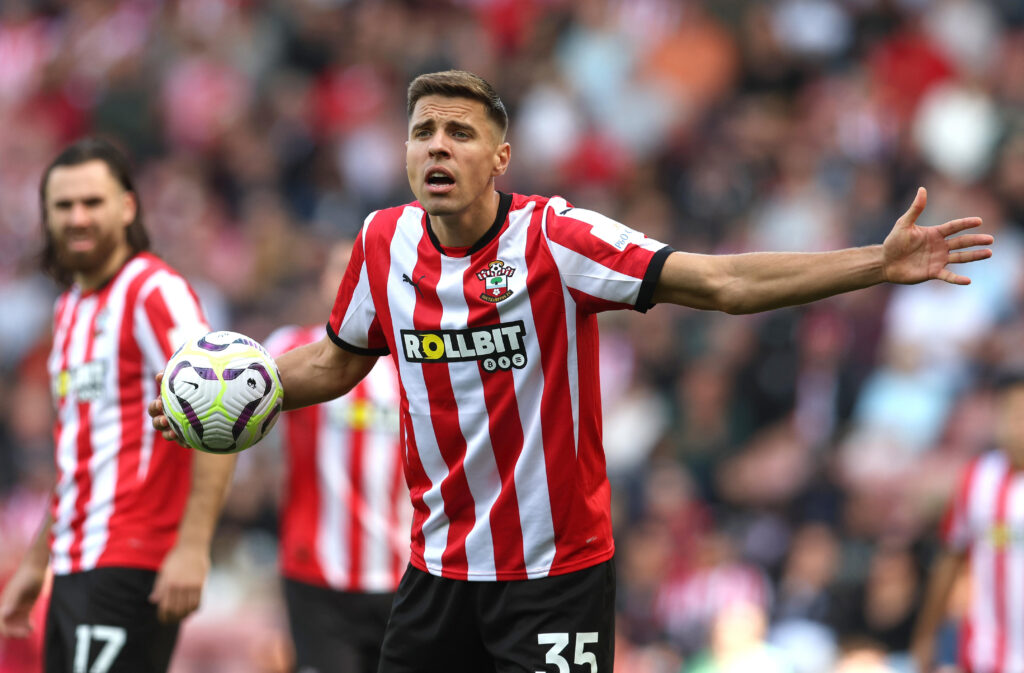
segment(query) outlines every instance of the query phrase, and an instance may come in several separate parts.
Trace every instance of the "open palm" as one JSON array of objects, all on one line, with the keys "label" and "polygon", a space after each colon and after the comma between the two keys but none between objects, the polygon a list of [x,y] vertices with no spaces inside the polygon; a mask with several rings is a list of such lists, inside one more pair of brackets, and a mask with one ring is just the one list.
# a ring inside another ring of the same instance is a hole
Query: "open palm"
[{"label": "open palm", "polygon": [[990,249],[985,248],[965,250],[973,247],[992,245],[994,238],[987,234],[966,234],[961,236],[949,237],[982,224],[980,217],[969,217],[952,220],[936,226],[924,227],[916,225],[916,221],[927,203],[927,192],[920,186],[914,200],[907,212],[899,218],[883,244],[885,278],[890,282],[905,284],[919,283],[931,279],[938,279],[952,284],[965,285],[971,283],[969,278],[955,273],[948,268],[948,264],[972,262],[990,257],[992,253]]}]

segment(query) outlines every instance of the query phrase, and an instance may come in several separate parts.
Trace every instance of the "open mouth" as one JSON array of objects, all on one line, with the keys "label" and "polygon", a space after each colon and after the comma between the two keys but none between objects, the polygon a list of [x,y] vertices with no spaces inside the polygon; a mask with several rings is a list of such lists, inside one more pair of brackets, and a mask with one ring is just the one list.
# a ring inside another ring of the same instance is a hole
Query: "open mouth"
[{"label": "open mouth", "polygon": [[454,178],[445,171],[437,170],[432,170],[427,173],[426,179],[426,183],[431,192],[438,193],[447,191],[454,186],[455,182]]}]

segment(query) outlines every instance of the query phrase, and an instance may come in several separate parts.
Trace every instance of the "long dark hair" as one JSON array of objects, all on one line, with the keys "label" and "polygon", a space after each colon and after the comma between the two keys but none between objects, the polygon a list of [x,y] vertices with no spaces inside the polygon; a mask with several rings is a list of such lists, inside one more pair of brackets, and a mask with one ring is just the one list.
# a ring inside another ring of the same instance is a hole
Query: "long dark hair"
[{"label": "long dark hair", "polygon": [[126,228],[127,242],[133,254],[150,249],[150,238],[144,226],[142,206],[132,179],[132,169],[127,157],[110,142],[97,137],[88,137],[79,140],[65,148],[51,163],[43,173],[39,187],[42,226],[44,238],[44,247],[40,256],[42,270],[63,286],[69,286],[72,281],[72,274],[60,265],[54,241],[48,225],[46,201],[48,180],[52,171],[57,167],[74,166],[97,160],[104,162],[114,177],[125,190],[136,196],[136,212],[134,220]]}]

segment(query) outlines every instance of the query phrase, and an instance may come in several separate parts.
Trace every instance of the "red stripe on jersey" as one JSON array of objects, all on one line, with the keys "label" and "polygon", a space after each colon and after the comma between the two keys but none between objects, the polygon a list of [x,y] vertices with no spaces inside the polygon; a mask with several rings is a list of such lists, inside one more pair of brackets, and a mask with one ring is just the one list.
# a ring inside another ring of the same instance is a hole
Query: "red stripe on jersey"
[{"label": "red stripe on jersey", "polygon": [[[91,404],[86,401],[78,401],[78,408],[77,459],[74,479],[79,489],[77,493],[71,526],[74,532],[73,540],[69,549],[72,571],[81,570],[81,553],[84,536],[83,525],[87,514],[86,509],[92,494],[92,476],[89,463],[92,455],[91,419],[89,413]],[[96,308],[90,320],[85,351],[85,362],[92,361],[98,317],[104,312],[113,282],[109,282],[96,296]]]},{"label": "red stripe on jersey", "polygon": [[959,549],[963,549],[963,544],[954,538],[962,537],[962,529],[966,524],[966,519],[971,490],[981,459],[980,455],[970,461],[960,478],[957,488],[944,513],[939,528],[941,538],[945,544],[953,546]]},{"label": "red stripe on jersey", "polygon": [[[610,524],[606,525],[594,513],[608,510],[610,497],[601,483],[606,483],[601,445],[600,399],[590,393],[598,378],[597,348],[591,337],[596,338],[596,318],[579,313],[560,296],[545,295],[541,289],[544,282],[543,274],[530,273],[527,278],[527,288],[531,297],[545,297],[545,302],[535,301],[532,306],[538,342],[545,345],[540,351],[545,382],[541,403],[541,422],[552,519],[556,538],[552,567],[560,567],[571,557],[580,558],[580,551],[594,542],[596,551],[610,553],[611,544]],[[568,339],[566,319],[568,311],[575,311],[576,325],[579,426],[579,437],[574,437],[568,365]],[[534,259],[550,259],[539,222],[534,221],[527,242],[527,257]],[[580,565],[565,571],[585,566],[592,559],[585,557]],[[591,508],[577,507],[580,501],[589,501]],[[540,217],[545,209],[537,208],[533,217]],[[561,316],[560,320],[549,319],[553,315]]]},{"label": "red stripe on jersey", "polygon": [[[149,400],[143,398],[143,357],[136,334],[135,311],[138,294],[155,273],[170,270],[163,262],[154,258],[150,267],[134,278],[126,293],[119,354],[122,437],[118,458],[118,486],[116,490],[114,512],[108,525],[111,536],[96,565],[101,566],[133,566],[151,563],[140,558],[160,559],[175,542],[179,523],[191,488],[192,452],[154,433],[151,459],[146,475],[139,475],[143,432],[152,432],[146,424],[146,406]],[[164,357],[169,359],[177,345],[169,342],[169,336],[177,325],[161,287],[152,288],[142,304],[145,319],[152,328]],[[192,291],[193,300],[199,303]]]},{"label": "red stripe on jersey", "polygon": [[[65,292],[62,297],[55,312],[55,334],[62,334],[64,339],[61,349],[60,362],[58,370],[66,376],[69,368],[70,357],[69,352],[72,341],[70,334],[71,327],[76,322],[81,305],[80,298],[72,301],[72,292]],[[62,415],[60,411],[70,398],[66,391],[58,391],[57,398],[58,411],[53,428],[53,442],[58,451],[64,427],[61,421]],[[52,520],[57,522],[59,507],[60,497],[55,489],[52,499]],[[51,549],[55,539],[53,527],[51,527],[49,542]],[[67,382],[59,384],[66,386]]]},{"label": "red stripe on jersey", "polygon": [[[388,520],[393,530],[398,530],[402,519],[400,515],[405,498],[404,493],[407,489],[404,468],[404,460],[395,460],[391,488],[390,510]],[[400,542],[396,539],[396,544],[392,545],[391,563],[393,584],[397,587],[405,570],[405,555],[400,552]],[[404,445],[404,433],[400,429],[399,447],[400,455],[404,458],[404,453],[401,449]]]},{"label": "red stripe on jersey", "polygon": [[287,503],[281,523],[282,572],[288,577],[323,586],[328,584],[318,560],[316,546],[318,521],[323,494],[320,487],[320,480],[314,477],[318,474],[317,459],[318,438],[321,431],[320,416],[317,407],[313,406],[287,412],[285,425],[287,434],[289,467],[285,498]]},{"label": "red stripe on jersey", "polygon": [[[123,486],[138,480],[141,460],[141,445],[143,433],[143,402],[142,379],[143,357],[134,333],[135,327],[135,303],[144,282],[150,278],[155,269],[149,269],[134,278],[126,291],[119,339],[118,378],[117,382],[121,413],[121,448],[117,456],[117,474],[118,486],[115,490],[113,513],[108,524],[108,530],[120,530],[124,525],[126,511],[140,495],[138,488],[128,489]],[[102,565],[110,550],[109,544],[101,555],[98,564]]]},{"label": "red stripe on jersey", "polygon": [[[523,449],[524,435],[515,393],[515,382],[512,370],[502,371],[498,370],[482,377],[484,402],[488,412],[489,435],[501,486],[499,494],[489,511],[494,557],[501,560],[503,579],[527,579],[520,511],[515,482],[515,468]],[[476,272],[494,258],[498,242],[497,238],[471,257],[471,263],[464,272],[463,284],[469,309],[468,325],[490,325],[500,323],[501,317],[495,304],[480,301],[476,280]]]},{"label": "red stripe on jersey", "polygon": [[[447,363],[426,363],[421,366],[424,383],[430,397],[431,419],[435,436],[444,439],[438,442],[439,450],[448,470],[440,485],[445,513],[449,519],[448,537],[445,550],[442,554],[442,564],[446,576],[464,578],[468,576],[468,560],[466,548],[466,538],[475,525],[474,506],[464,467],[467,445],[458,421],[458,413],[451,413],[456,399]],[[414,278],[421,279],[418,286],[422,293],[418,293],[413,314],[414,329],[434,329],[442,320],[441,303],[436,290],[441,271],[438,257],[432,253],[433,247],[428,236],[420,238],[418,259],[414,269]],[[427,268],[426,259],[438,264],[436,268]],[[449,409],[442,408],[451,405]]]},{"label": "red stripe on jersey", "polygon": [[[358,590],[362,573],[363,535],[361,522],[367,518],[366,504],[363,492],[364,484],[364,457],[366,438],[366,428],[351,428],[349,434],[349,465],[347,466],[350,482],[352,486],[349,492],[347,510],[349,514],[349,565],[348,574],[350,591]],[[366,385],[359,385],[350,393],[356,405],[365,404],[369,397]]]},{"label": "red stripe on jersey", "polygon": [[[401,443],[404,448],[404,461],[410,492],[410,498],[413,509],[413,513],[410,536],[411,540],[411,558],[420,569],[426,569],[426,564],[421,551],[425,549],[425,537],[423,526],[429,515],[429,507],[425,504],[424,495],[434,486],[421,463],[408,408],[408,402],[403,390],[401,406]],[[398,352],[396,349],[395,355],[396,361]]]},{"label": "red stripe on jersey", "polygon": [[1004,671],[1006,666],[1008,599],[1007,563],[1013,543],[1008,512],[1009,497],[1014,480],[1014,470],[1007,468],[998,487],[995,517],[995,530],[1001,539],[996,541],[995,564],[995,611],[997,632],[995,642],[995,671]]},{"label": "red stripe on jersey", "polygon": [[[286,443],[288,467],[283,498],[284,505],[279,526],[281,572],[285,577],[321,586],[329,586],[318,560],[316,545],[319,514],[323,495],[318,477],[317,454],[321,423],[321,417],[317,406],[309,406],[286,412],[281,421]],[[306,331],[297,328],[292,330],[278,343],[270,342],[266,344],[274,357],[311,342]]]}]

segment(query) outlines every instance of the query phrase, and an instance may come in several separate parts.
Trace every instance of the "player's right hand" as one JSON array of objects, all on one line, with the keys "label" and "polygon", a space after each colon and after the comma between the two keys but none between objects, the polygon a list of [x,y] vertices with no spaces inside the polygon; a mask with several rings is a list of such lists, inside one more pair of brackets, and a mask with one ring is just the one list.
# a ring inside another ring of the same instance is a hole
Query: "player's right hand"
[{"label": "player's right hand", "polygon": [[[150,402],[147,408],[148,413],[151,417],[151,421],[154,428],[161,433],[166,440],[173,441],[180,445],[185,446],[179,439],[177,435],[171,428],[170,422],[164,413],[162,401],[159,393],[156,398]],[[163,372],[158,372],[155,377],[158,392],[160,390]]]},{"label": "player's right hand", "polygon": [[30,619],[31,611],[44,585],[46,574],[45,567],[41,570],[22,563],[15,572],[5,586],[0,598],[0,637],[24,638],[29,636],[33,630]]}]

